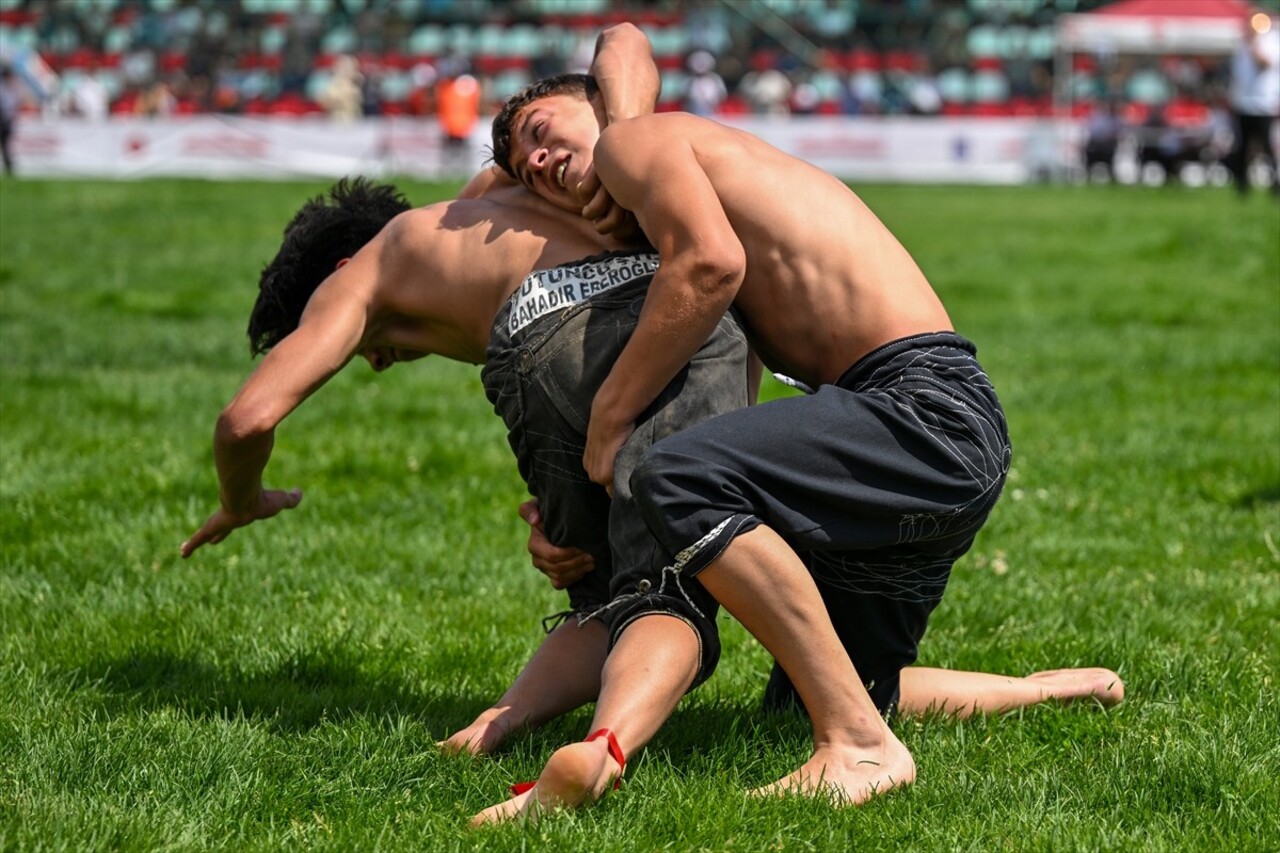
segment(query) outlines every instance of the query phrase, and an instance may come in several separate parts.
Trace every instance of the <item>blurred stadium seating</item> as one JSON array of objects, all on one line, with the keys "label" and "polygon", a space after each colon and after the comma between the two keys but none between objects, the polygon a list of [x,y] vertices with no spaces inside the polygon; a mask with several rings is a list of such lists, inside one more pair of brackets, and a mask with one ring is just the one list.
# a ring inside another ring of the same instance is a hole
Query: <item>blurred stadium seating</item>
[{"label": "blurred stadium seating", "polygon": [[[0,0],[0,38],[12,51],[36,51],[60,81],[44,107],[75,113],[73,90],[91,76],[106,88],[112,113],[232,113],[298,115],[323,112],[319,99],[338,55],[357,56],[362,71],[365,115],[430,114],[435,81],[465,71],[481,79],[488,111],[534,78],[561,71],[585,69],[599,30],[618,21],[632,21],[648,32],[663,76],[663,109],[690,109],[709,114],[762,113],[1020,116],[1051,113],[1054,22],[1059,14],[1096,8],[1100,0],[748,0],[691,2],[624,0]],[[1075,113],[1084,117],[1095,103],[1118,100],[1144,115],[1155,105],[1177,102],[1181,111],[1214,103],[1224,79],[1220,61],[1077,57],[1070,85]],[[694,86],[699,76],[718,77],[722,85]]]}]

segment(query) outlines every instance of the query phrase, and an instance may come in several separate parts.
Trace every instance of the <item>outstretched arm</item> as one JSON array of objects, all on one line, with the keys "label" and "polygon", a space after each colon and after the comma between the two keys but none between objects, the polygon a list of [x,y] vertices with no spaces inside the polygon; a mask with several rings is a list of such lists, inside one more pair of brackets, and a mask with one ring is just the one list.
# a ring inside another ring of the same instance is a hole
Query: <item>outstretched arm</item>
[{"label": "outstretched arm", "polygon": [[214,436],[214,453],[220,488],[220,507],[180,548],[184,559],[204,545],[219,543],[234,530],[296,506],[301,499],[301,490],[281,491],[264,489],[262,476],[273,450],[275,429],[284,418],[347,363],[360,344],[366,326],[368,284],[377,280],[380,249],[372,244],[323,283],[312,296],[298,328],[279,343],[262,361],[218,418]]}]

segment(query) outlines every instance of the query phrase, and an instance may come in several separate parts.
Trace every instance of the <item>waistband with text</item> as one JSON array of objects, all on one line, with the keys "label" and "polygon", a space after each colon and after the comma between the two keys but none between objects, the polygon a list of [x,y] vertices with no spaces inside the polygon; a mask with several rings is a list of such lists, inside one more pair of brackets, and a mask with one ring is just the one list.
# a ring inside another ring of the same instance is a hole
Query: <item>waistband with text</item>
[{"label": "waistband with text", "polygon": [[655,273],[659,266],[659,255],[652,253],[635,255],[622,255],[535,271],[525,278],[511,298],[511,309],[508,320],[509,333],[514,334],[536,320],[550,313],[564,309],[605,291]]}]

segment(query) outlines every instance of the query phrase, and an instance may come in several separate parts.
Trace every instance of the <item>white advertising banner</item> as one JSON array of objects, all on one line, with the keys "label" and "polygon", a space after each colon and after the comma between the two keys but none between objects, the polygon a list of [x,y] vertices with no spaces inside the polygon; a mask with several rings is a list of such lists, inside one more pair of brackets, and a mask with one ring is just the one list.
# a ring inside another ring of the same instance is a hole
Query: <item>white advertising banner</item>
[{"label": "white advertising banner", "polygon": [[[178,176],[212,178],[334,178],[356,174],[433,179],[468,176],[481,168],[489,150],[488,123],[479,126],[467,150],[449,150],[434,119],[380,118],[340,125],[324,117],[286,119],[237,116],[198,116],[160,120],[116,118],[98,124],[68,119],[47,122],[31,116],[18,122],[13,145],[19,175],[131,179]],[[1062,162],[1063,129],[1045,120],[976,118],[857,118],[823,117],[780,119],[750,117],[726,122],[754,133],[778,147],[840,177],[852,180],[1015,184],[1046,175]]]}]

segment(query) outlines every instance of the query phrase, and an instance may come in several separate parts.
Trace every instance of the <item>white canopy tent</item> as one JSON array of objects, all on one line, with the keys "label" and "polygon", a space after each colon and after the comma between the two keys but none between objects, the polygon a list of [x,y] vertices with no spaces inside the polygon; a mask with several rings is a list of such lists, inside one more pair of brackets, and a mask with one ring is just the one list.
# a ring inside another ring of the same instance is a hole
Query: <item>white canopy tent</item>
[{"label": "white canopy tent", "polygon": [[1074,95],[1072,83],[1073,57],[1078,54],[1106,55],[1129,54],[1152,56],[1166,55],[1229,56],[1242,40],[1249,17],[1262,10],[1245,0],[1119,0],[1090,12],[1063,15],[1057,20],[1054,71],[1054,96],[1055,114],[1060,117],[1058,146],[1067,165],[1069,153],[1079,147],[1081,130],[1075,121],[1066,120],[1072,113]]},{"label": "white canopy tent", "polygon": [[1089,13],[1065,14],[1057,21],[1057,46],[1059,53],[1094,52],[1219,55],[1229,54],[1239,42],[1248,16],[1260,10],[1243,0],[1120,0]]}]

